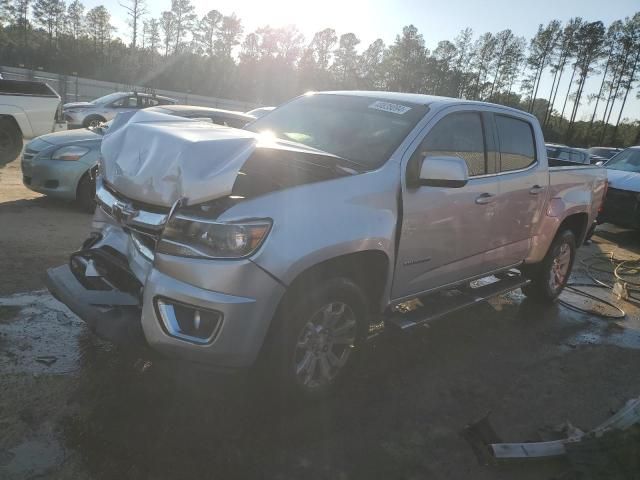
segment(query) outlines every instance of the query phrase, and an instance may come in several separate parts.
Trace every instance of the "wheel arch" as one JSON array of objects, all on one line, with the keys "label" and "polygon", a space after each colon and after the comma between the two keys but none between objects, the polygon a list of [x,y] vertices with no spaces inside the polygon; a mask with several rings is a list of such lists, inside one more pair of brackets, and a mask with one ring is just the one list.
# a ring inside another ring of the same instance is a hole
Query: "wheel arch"
[{"label": "wheel arch", "polygon": [[356,252],[344,254],[327,259],[313,265],[300,272],[289,285],[285,297],[292,292],[297,292],[302,289],[313,288],[313,285],[329,278],[342,276],[350,279],[363,288],[371,303],[379,300],[383,293],[387,282],[390,265],[390,260],[386,253],[380,250],[364,250]]},{"label": "wheel arch", "polygon": [[588,230],[589,215],[585,212],[580,212],[571,214],[564,218],[557,230],[557,234],[567,229],[571,231],[576,238],[576,245],[581,245]]}]

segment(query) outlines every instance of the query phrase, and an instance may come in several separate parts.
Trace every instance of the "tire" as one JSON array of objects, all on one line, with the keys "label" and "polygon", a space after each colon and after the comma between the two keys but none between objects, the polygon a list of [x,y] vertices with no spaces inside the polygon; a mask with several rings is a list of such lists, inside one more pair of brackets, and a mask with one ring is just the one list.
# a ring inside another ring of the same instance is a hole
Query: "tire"
[{"label": "tire", "polygon": [[0,118],[0,166],[7,164],[15,160],[19,156],[23,146],[22,133],[12,118]]},{"label": "tire", "polygon": [[367,299],[363,290],[350,279],[340,277],[330,279],[303,289],[296,289],[295,299],[286,299],[275,321],[275,329],[268,335],[264,358],[267,378],[274,380],[273,385],[277,385],[279,392],[301,399],[310,400],[328,395],[351,373],[366,337],[366,321],[368,317]]},{"label": "tire", "polygon": [[95,188],[96,190],[95,182],[90,175],[88,171],[81,178],[78,184],[76,195],[76,201],[81,210],[92,214],[95,210],[96,205],[95,200]]},{"label": "tire", "polygon": [[576,238],[572,231],[568,230],[563,230],[557,234],[550,247],[544,259],[538,264],[532,265],[525,269],[523,273],[531,280],[531,283],[522,288],[523,293],[528,297],[534,300],[545,303],[551,303],[555,301],[564,289],[569,279],[575,258],[576,250]]},{"label": "tire", "polygon": [[102,123],[106,122],[106,120],[102,117],[98,115],[90,115],[84,119],[83,123],[83,127],[86,128],[92,127],[96,127]]}]

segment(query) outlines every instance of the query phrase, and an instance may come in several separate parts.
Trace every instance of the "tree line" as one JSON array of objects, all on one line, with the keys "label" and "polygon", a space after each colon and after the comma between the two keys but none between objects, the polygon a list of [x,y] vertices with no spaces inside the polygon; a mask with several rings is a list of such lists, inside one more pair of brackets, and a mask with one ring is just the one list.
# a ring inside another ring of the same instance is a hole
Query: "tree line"
[{"label": "tree line", "polygon": [[[534,37],[528,40],[506,29],[496,33],[488,32],[477,36],[467,27],[452,40],[441,40],[433,50],[426,47],[424,37],[414,25],[405,26],[389,46],[380,38],[364,48],[355,32],[340,34],[328,27],[307,40],[295,26],[278,27],[264,26],[245,34],[241,18],[212,10],[199,18],[190,0],[171,0],[171,6],[157,18],[150,17],[145,0],[122,0],[120,13],[128,19],[130,44],[123,43],[112,23],[111,13],[102,5],[87,10],[80,0],[0,0],[0,64],[18,65],[112,81],[274,105],[308,90],[345,89],[368,89],[413,92],[495,102],[531,112],[538,117],[548,140],[580,145],[621,145],[640,144],[640,121],[624,119],[629,96],[640,96],[640,12],[605,26],[603,22],[572,18],[564,24],[556,19],[540,25]],[[546,77],[553,79],[549,87],[542,79]]]}]

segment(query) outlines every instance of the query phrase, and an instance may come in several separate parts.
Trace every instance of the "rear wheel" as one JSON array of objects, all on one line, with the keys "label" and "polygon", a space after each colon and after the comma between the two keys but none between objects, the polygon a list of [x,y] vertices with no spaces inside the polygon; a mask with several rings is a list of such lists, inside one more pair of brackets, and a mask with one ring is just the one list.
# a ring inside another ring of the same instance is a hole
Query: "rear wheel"
[{"label": "rear wheel", "polygon": [[95,181],[91,177],[90,173],[86,172],[78,183],[76,196],[76,200],[79,207],[84,211],[90,213],[94,213],[96,204],[95,201],[95,189],[96,191]]},{"label": "rear wheel", "polygon": [[322,396],[331,392],[351,371],[360,348],[365,339],[367,311],[366,297],[362,289],[350,279],[340,277],[331,279],[304,291],[298,290],[299,294],[293,302],[286,302],[279,317],[275,332],[270,336],[267,357],[268,368],[273,370],[269,374],[275,374],[277,383],[294,396],[310,398]]},{"label": "rear wheel", "polygon": [[19,128],[13,119],[7,118],[0,118],[0,165],[6,164],[16,159],[20,153],[23,145],[22,134]]},{"label": "rear wheel", "polygon": [[88,128],[95,128],[106,122],[106,120],[102,117],[98,115],[89,115],[83,122],[83,127]]},{"label": "rear wheel", "polygon": [[530,266],[524,270],[525,275],[531,280],[530,284],[522,288],[523,293],[528,297],[543,302],[552,302],[556,300],[566,285],[569,279],[575,257],[576,249],[576,239],[574,234],[569,230],[564,230],[557,234],[545,258],[538,264]]}]

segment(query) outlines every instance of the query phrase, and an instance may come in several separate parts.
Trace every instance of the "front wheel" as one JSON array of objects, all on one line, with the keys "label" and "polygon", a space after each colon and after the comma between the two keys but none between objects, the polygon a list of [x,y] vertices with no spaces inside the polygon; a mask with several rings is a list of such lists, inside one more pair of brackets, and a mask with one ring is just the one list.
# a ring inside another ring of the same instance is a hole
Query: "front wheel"
[{"label": "front wheel", "polygon": [[334,278],[292,294],[296,298],[285,303],[277,320],[278,324],[267,348],[270,352],[269,368],[276,371],[269,372],[278,376],[277,381],[287,391],[298,397],[314,398],[325,395],[334,389],[343,379],[347,377],[355,362],[355,358],[365,338],[366,329],[367,305],[366,297],[362,289],[348,278]]},{"label": "front wheel", "polygon": [[13,120],[8,118],[0,118],[0,166],[11,162],[17,158],[22,149],[23,143],[22,134],[20,130]]},{"label": "front wheel", "polygon": [[543,260],[538,264],[529,266],[524,272],[527,277],[531,280],[531,283],[522,288],[523,293],[528,297],[543,302],[552,302],[556,300],[566,286],[570,276],[575,257],[576,249],[576,236],[569,230],[564,230],[557,234],[548,252]]}]

